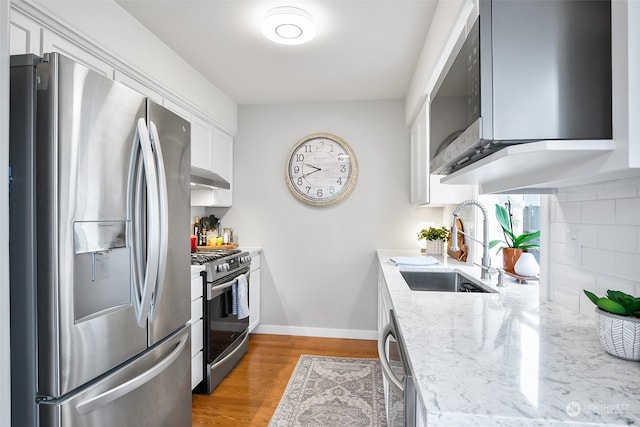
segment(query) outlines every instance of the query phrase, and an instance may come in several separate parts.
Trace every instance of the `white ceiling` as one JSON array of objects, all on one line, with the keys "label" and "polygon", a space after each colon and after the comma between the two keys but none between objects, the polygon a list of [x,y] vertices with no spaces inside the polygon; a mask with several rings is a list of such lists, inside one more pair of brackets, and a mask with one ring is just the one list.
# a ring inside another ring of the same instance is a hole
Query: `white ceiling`
[{"label": "white ceiling", "polygon": [[[120,5],[216,86],[240,105],[363,100],[400,99],[405,97],[438,0],[309,0],[288,2],[267,0],[116,0]],[[312,15],[318,29],[316,37],[307,45],[293,46],[278,45],[265,39],[260,32],[260,23],[265,13],[274,7],[284,5],[302,7]]]}]

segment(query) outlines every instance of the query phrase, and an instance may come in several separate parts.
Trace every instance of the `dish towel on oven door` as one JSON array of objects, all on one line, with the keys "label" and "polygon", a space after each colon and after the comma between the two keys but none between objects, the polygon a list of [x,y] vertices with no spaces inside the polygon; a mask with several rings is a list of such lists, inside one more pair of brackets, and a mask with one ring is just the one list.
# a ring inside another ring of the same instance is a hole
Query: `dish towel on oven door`
[{"label": "dish towel on oven door", "polygon": [[243,274],[237,277],[237,281],[232,287],[233,309],[233,314],[238,316],[238,319],[243,319],[249,316],[248,288],[248,284],[247,280],[246,275]]}]

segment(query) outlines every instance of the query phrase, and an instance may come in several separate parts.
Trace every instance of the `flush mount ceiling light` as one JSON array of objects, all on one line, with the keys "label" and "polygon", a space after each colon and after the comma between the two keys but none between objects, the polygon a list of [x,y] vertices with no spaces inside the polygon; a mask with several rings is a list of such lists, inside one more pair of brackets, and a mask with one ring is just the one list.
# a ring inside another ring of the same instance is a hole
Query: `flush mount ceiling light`
[{"label": "flush mount ceiling light", "polygon": [[289,45],[296,45],[305,43],[311,40],[316,35],[316,30],[312,20],[310,14],[303,10],[296,7],[285,6],[272,9],[266,14],[262,26],[263,34],[269,39],[277,43]]}]

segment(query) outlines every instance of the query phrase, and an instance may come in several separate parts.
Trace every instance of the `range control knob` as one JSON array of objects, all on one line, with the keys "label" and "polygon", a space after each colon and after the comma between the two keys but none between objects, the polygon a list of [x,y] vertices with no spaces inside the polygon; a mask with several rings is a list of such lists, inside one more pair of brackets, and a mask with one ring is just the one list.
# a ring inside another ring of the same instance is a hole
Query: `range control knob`
[{"label": "range control knob", "polygon": [[242,264],[246,263],[250,263],[251,261],[251,256],[242,256],[244,257],[240,257],[240,263]]}]

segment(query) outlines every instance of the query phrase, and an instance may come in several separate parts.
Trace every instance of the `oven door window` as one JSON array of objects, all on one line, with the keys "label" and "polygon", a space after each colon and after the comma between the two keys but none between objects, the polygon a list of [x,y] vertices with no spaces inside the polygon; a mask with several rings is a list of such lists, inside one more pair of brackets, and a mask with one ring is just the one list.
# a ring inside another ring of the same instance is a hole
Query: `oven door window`
[{"label": "oven door window", "polygon": [[[249,317],[239,319],[237,314],[234,314],[234,285],[238,280],[232,279],[233,284],[230,284],[222,289],[216,289],[213,293],[211,300],[207,300],[207,309],[208,330],[204,332],[208,334],[207,341],[208,347],[207,352],[207,363],[214,363],[231,344],[243,334],[247,330],[249,323]],[[229,283],[228,278],[223,281]],[[247,273],[247,283],[249,279]]]}]

